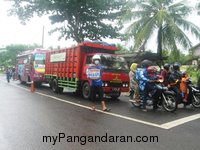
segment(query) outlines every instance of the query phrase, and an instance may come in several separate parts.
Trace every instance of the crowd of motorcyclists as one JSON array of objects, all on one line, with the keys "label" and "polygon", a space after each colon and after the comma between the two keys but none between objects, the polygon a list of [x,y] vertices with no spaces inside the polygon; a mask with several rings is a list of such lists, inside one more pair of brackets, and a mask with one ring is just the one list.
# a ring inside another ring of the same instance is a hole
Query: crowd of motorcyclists
[{"label": "crowd of motorcyclists", "polygon": [[[169,63],[164,64],[163,68],[159,73],[156,68],[151,61],[147,60],[143,60],[140,64],[133,63],[130,67],[129,77],[130,79],[130,102],[134,103],[135,104],[140,103],[139,107],[144,111],[147,111],[147,102],[148,98],[151,93],[151,91],[154,91],[158,93],[152,93],[155,95],[152,102],[153,108],[154,110],[158,109],[159,103],[159,96],[161,95],[160,90],[155,90],[156,86],[156,82],[157,83],[162,80],[162,85],[168,89],[168,90],[173,91],[176,102],[175,106],[177,109],[178,104],[183,103],[185,108],[188,103],[189,92],[187,84],[187,82],[189,78],[186,72],[181,72],[180,69],[181,66],[180,63],[176,62],[175,63],[170,65]],[[193,98],[197,100],[198,96]],[[138,97],[138,92],[140,96],[140,98],[138,98]],[[198,102],[199,104],[199,100],[198,98]]]}]

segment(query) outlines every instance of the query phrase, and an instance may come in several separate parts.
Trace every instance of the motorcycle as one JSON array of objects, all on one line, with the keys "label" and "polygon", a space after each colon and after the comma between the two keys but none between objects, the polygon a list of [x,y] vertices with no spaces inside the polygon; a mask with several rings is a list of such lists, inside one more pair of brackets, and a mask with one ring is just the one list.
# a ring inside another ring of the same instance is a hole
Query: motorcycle
[{"label": "motorcycle", "polygon": [[188,105],[192,104],[195,108],[200,108],[200,91],[197,87],[193,85],[191,79],[188,79],[186,82],[186,84],[188,88],[189,93],[188,95],[187,102],[182,101],[181,104],[182,102],[185,106]]},{"label": "motorcycle", "polygon": [[[175,93],[174,92],[169,90],[168,87],[163,86],[163,80],[161,79],[154,82],[154,89],[148,92],[148,94],[146,106],[153,106],[154,102],[157,101],[158,108],[159,107],[163,107],[166,111],[170,112],[174,112],[177,108],[177,102],[175,97]],[[142,106],[142,96],[144,95],[141,95],[140,98],[140,102],[131,101],[132,105],[136,107],[138,107]]]}]

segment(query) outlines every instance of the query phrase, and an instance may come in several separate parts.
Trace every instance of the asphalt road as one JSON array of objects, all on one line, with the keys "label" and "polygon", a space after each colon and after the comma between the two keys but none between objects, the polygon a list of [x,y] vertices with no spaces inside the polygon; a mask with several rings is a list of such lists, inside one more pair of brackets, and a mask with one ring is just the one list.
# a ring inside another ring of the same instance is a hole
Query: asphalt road
[{"label": "asphalt road", "polygon": [[[0,150],[80,150],[128,150],[132,149],[143,150],[159,150],[163,149],[168,150],[189,150],[199,150],[200,144],[200,110],[190,107],[184,110],[182,106],[174,113],[168,113],[162,110],[143,112],[139,109],[133,108],[128,101],[128,97],[122,96],[117,100],[107,99],[107,105],[112,109],[110,113],[105,113],[101,111],[100,103],[97,101],[97,108],[100,108],[95,112],[90,110],[91,102],[71,93],[55,94],[46,86],[37,89],[35,93],[31,93],[29,85],[21,85],[18,81],[5,82],[5,77],[0,76]],[[144,136],[143,140],[148,142],[141,142],[134,140],[137,136]],[[159,141],[150,142],[150,136],[156,136]],[[92,142],[91,139],[95,137],[101,137],[101,141]],[[123,140],[126,136],[131,136],[133,140],[132,142]],[[117,139],[118,136],[118,142],[108,141],[110,137]],[[76,142],[69,141],[76,135],[78,140],[74,141]],[[61,137],[65,137],[59,140],[59,133]]]}]

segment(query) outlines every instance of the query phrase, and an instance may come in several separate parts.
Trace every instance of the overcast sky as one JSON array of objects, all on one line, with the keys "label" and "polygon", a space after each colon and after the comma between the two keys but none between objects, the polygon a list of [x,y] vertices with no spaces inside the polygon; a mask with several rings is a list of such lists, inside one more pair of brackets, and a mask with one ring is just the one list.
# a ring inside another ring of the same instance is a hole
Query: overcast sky
[{"label": "overcast sky", "polygon": [[[10,5],[11,5],[9,1],[1,0],[0,1],[0,47],[5,46],[11,44],[31,44],[35,43],[40,44],[42,43],[42,29],[44,25],[45,27],[45,34],[44,47],[51,47],[49,46],[58,47],[56,46],[65,47],[69,47],[70,45],[76,43],[71,40],[64,41],[66,40],[62,39],[61,41],[58,41],[58,38],[59,34],[54,34],[50,36],[47,32],[54,28],[53,27],[48,19],[48,17],[40,17],[42,18],[36,17],[34,18],[29,22],[25,25],[20,24],[20,22],[16,16],[7,16],[7,11],[10,7]],[[200,17],[195,14],[192,14],[188,19],[200,27]],[[156,43],[156,39],[154,38],[153,37],[147,46],[148,49],[155,49],[155,45],[151,43]],[[193,37],[190,36],[190,38],[193,43],[193,45],[195,45],[200,42],[199,41]],[[195,3],[199,0],[188,0],[190,1],[189,5],[195,5]],[[109,40],[109,42],[120,42],[117,40]]]}]

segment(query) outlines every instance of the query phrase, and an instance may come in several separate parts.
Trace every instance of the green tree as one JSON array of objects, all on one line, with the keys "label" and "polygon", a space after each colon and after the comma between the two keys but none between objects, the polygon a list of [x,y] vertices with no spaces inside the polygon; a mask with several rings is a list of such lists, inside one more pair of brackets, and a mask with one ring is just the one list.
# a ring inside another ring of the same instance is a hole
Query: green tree
[{"label": "green tree", "polygon": [[191,13],[192,9],[188,6],[185,5],[183,1],[177,2],[174,0],[134,0],[136,1],[129,0],[128,4],[124,7],[124,14],[121,20],[123,22],[125,21],[130,23],[126,31],[126,34],[129,39],[133,38],[136,49],[137,48],[144,44],[147,40],[151,38],[156,31],[157,37],[157,53],[162,62],[162,53],[163,49],[168,50],[178,51],[178,47],[179,45],[187,49],[191,47],[191,42],[187,35],[184,31],[188,31],[197,37],[196,38],[200,39],[200,31],[199,27],[192,23],[185,18]]},{"label": "green tree", "polygon": [[200,1],[197,5],[198,16],[199,14],[200,16]]},{"label": "green tree", "polygon": [[119,51],[116,52],[116,54],[122,54],[133,53],[134,51],[130,48],[128,48],[120,44],[115,45],[118,47]]},{"label": "green tree", "polygon": [[5,50],[7,51],[5,51],[0,53],[0,66],[4,66],[5,67],[10,66],[14,66],[16,63],[16,58],[18,54],[26,50],[30,49],[34,49],[40,47],[40,46],[36,44],[30,45],[14,44],[13,44],[6,46]]},{"label": "green tree", "polygon": [[60,23],[63,24],[59,27],[57,27],[50,33],[56,32],[60,32],[60,38],[64,38],[66,39],[70,38],[74,39],[78,43],[83,42],[85,38],[89,38],[91,40],[100,40],[107,37],[111,38],[115,38],[119,36],[118,32],[120,28],[118,25],[114,25],[113,23],[117,18],[121,12],[121,9],[124,4],[126,0],[19,0],[13,0],[14,3],[10,12],[11,15],[17,15],[22,22],[24,23],[32,18],[35,14],[40,16],[44,15],[48,15],[50,20],[52,24]]}]

